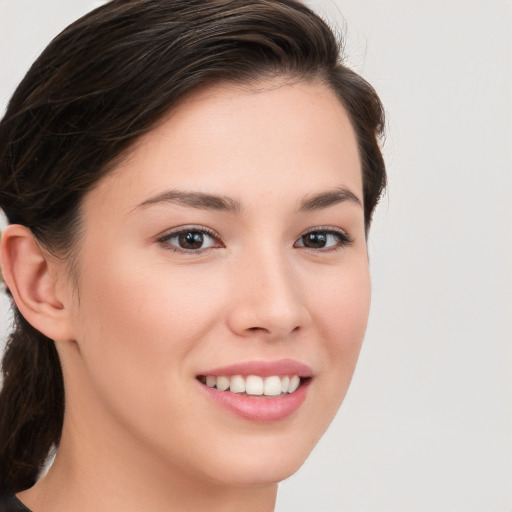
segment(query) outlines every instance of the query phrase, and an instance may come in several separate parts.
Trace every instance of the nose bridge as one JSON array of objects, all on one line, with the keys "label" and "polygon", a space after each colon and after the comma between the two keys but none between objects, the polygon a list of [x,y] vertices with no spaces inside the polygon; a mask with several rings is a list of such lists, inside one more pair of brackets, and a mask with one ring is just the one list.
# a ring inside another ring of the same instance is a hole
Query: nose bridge
[{"label": "nose bridge", "polygon": [[231,325],[238,333],[263,332],[272,337],[283,337],[305,325],[308,316],[299,277],[284,248],[280,248],[268,244],[259,247],[241,260],[237,269],[237,292],[233,295],[237,298],[232,311]]}]

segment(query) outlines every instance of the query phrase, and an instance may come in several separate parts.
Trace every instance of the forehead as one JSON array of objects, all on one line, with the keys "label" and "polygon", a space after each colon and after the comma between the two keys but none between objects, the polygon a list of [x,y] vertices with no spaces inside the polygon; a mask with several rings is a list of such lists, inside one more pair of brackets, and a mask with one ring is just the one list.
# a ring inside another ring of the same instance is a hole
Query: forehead
[{"label": "forehead", "polygon": [[347,186],[361,198],[362,181],[360,163],[355,135],[345,110],[334,92],[324,84],[307,82],[289,83],[273,80],[250,85],[221,84],[194,92],[176,107],[151,131],[136,142],[122,164],[101,181],[96,191],[112,198],[126,193],[138,201],[164,188],[181,188],[221,194],[228,188],[231,196],[253,196],[259,192],[272,196],[272,191],[279,192],[296,190],[297,194],[313,192],[310,187],[323,189],[339,185]]}]

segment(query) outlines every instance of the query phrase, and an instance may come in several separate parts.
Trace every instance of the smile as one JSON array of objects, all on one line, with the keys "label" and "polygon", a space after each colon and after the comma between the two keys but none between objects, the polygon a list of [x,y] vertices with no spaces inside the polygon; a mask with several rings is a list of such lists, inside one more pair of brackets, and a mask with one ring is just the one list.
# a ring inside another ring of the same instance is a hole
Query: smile
[{"label": "smile", "polygon": [[293,415],[301,406],[306,398],[309,387],[313,380],[313,373],[310,367],[292,360],[281,360],[272,362],[256,361],[247,362],[210,370],[198,375],[196,379],[202,392],[217,406],[245,420],[267,423],[281,421]]},{"label": "smile", "polygon": [[271,376],[265,377],[254,375],[250,375],[246,377],[238,374],[233,376],[200,376],[199,381],[212,388],[215,388],[221,391],[228,391],[239,394],[245,394],[249,396],[269,396],[274,397],[294,393],[299,387],[301,380],[298,375],[286,376]]}]

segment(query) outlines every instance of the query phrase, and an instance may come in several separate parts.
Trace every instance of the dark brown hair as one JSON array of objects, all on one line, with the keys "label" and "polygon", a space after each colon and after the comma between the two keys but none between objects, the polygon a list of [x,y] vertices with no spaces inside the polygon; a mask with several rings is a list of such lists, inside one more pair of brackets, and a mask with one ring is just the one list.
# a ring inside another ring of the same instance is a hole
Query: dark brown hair
[{"label": "dark brown hair", "polygon": [[[365,221],[368,230],[373,211],[385,185],[385,169],[379,145],[384,123],[382,105],[373,87],[341,62],[341,46],[326,23],[300,2],[292,0],[114,0],[76,21],[54,39],[33,65],[15,92],[0,125],[0,205],[10,222],[27,226],[42,245],[56,256],[71,260],[80,232],[80,205],[83,197],[123,156],[138,137],[147,132],[174,106],[193,90],[218,82],[251,83],[274,76],[294,80],[319,81],[331,87],[347,110],[357,137],[362,168]],[[51,447],[59,445],[64,411],[64,388],[59,359],[53,342],[32,327],[14,306],[15,323],[2,364],[4,382],[0,397],[0,488],[18,492],[33,485]]]}]

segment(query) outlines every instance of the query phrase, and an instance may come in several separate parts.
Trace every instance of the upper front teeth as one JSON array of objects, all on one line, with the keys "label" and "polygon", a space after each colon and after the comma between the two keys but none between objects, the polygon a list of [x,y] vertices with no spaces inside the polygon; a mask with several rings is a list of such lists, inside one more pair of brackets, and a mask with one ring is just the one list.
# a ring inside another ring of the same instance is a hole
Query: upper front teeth
[{"label": "upper front teeth", "polygon": [[230,376],[206,376],[206,384],[210,387],[215,387],[220,390],[224,391],[229,390],[235,393],[246,393],[249,395],[257,395],[276,396],[282,393],[293,393],[299,387],[300,379],[297,375],[280,377],[276,376],[263,377],[252,375],[245,377],[240,375]]}]

